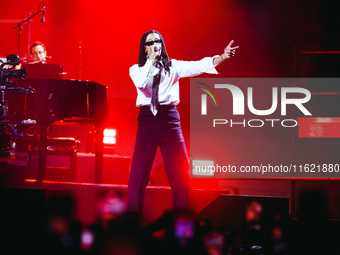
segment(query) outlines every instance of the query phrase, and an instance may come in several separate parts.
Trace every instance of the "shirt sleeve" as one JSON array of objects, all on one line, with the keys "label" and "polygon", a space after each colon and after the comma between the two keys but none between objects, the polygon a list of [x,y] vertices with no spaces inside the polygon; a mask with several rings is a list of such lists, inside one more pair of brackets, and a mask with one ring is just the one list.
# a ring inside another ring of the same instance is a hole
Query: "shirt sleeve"
[{"label": "shirt sleeve", "polygon": [[198,61],[181,61],[175,60],[173,59],[172,61],[176,70],[178,74],[179,78],[190,77],[196,76],[201,74],[204,73],[214,74],[218,74],[213,64],[213,58],[218,56],[213,56],[215,57],[207,57],[202,59]]},{"label": "shirt sleeve", "polygon": [[129,72],[131,78],[133,82],[137,88],[143,89],[147,86],[150,76],[152,76],[151,73],[153,73],[151,69],[152,69],[153,65],[152,66],[152,61],[148,59],[145,64],[144,66],[140,67],[136,64],[130,67]]}]

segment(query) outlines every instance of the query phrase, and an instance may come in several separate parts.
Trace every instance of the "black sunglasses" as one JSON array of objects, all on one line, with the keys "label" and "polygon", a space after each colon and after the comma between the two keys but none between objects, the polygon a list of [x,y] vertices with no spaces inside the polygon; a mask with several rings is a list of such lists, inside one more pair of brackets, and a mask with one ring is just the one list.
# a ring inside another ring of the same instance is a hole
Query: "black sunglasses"
[{"label": "black sunglasses", "polygon": [[151,46],[155,43],[162,43],[162,40],[158,39],[157,40],[145,42],[145,46]]}]

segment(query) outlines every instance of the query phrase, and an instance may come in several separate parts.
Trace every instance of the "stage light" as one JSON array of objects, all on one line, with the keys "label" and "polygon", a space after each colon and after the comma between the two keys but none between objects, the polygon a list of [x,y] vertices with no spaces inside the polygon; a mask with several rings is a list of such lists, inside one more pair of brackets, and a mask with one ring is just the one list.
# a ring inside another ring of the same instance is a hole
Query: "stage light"
[{"label": "stage light", "polygon": [[191,161],[192,171],[192,175],[199,176],[214,176],[214,170],[215,164],[214,166],[214,161],[208,160],[193,160]]},{"label": "stage light", "polygon": [[115,129],[104,129],[103,136],[104,136],[103,138],[104,150],[104,154],[115,154],[115,150],[114,147],[116,143],[116,137],[117,133]]},{"label": "stage light", "polygon": [[103,141],[104,145],[111,145],[116,144],[116,133],[117,133],[115,129],[105,129],[104,132],[104,136]]},{"label": "stage light", "polygon": [[27,183],[37,183],[37,179],[24,179],[24,182]]}]

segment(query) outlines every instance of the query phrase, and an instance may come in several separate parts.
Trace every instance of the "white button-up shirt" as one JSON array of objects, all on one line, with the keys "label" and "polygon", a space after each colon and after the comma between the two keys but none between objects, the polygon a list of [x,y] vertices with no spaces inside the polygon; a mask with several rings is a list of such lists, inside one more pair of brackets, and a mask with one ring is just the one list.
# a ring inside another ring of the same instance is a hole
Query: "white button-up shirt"
[{"label": "white button-up shirt", "polygon": [[[213,57],[207,57],[197,61],[179,61],[171,58],[171,62],[170,73],[163,68],[160,81],[158,99],[160,105],[176,105],[180,102],[179,95],[179,78],[192,77],[205,73],[218,74],[218,73],[213,65]],[[148,59],[143,67],[139,67],[137,63],[129,68],[131,80],[132,78],[137,90],[137,97],[136,106],[138,107],[151,104],[153,78],[160,69],[154,67],[151,60]]]}]

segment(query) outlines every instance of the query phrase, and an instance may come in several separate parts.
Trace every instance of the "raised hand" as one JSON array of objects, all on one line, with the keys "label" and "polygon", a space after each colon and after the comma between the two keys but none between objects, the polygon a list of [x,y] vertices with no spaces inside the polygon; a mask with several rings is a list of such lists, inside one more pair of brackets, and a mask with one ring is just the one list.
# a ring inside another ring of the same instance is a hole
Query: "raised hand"
[{"label": "raised hand", "polygon": [[232,46],[232,45],[234,42],[234,40],[231,40],[227,47],[224,49],[224,53],[221,56],[222,60],[225,60],[230,58],[234,56],[235,56],[235,50],[240,47],[238,46]]}]

